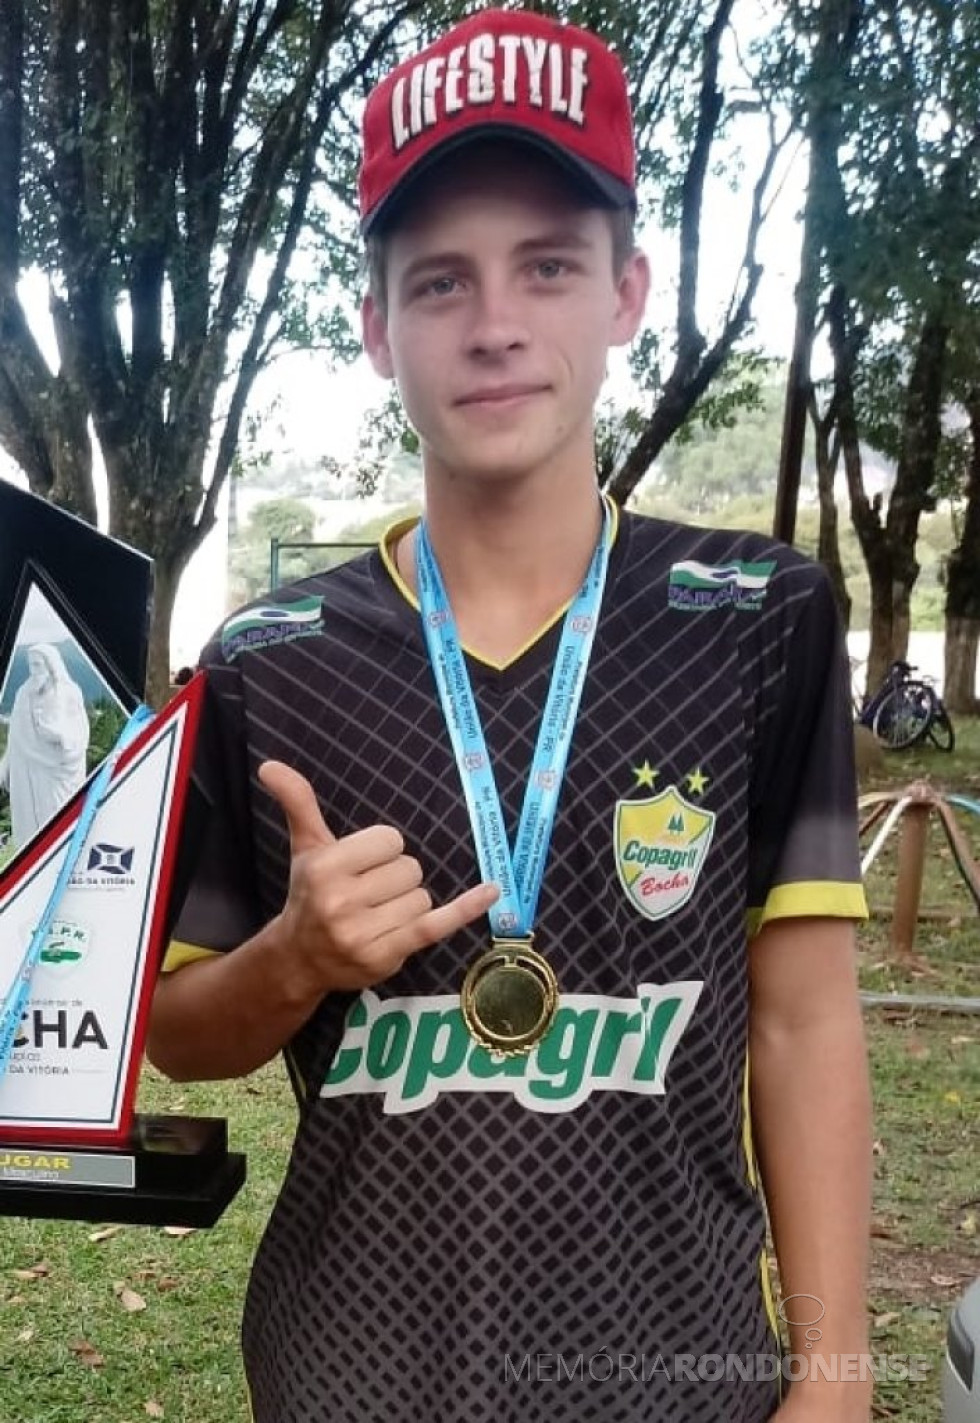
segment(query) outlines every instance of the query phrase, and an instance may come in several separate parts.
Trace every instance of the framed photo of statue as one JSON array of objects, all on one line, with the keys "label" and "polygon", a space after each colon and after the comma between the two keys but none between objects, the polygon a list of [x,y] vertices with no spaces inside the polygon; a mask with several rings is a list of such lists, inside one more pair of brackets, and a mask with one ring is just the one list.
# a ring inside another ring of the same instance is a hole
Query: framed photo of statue
[{"label": "framed photo of statue", "polygon": [[54,582],[30,559],[24,565],[0,648],[0,870],[31,844],[57,814],[78,793],[112,749],[137,698],[87,629],[81,624]]}]

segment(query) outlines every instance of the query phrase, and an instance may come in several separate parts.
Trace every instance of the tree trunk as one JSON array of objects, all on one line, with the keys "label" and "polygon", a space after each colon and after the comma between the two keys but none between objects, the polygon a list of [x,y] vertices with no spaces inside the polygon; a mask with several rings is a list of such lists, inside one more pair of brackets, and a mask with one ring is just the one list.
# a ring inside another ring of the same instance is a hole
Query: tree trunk
[{"label": "tree trunk", "polygon": [[894,657],[906,657],[910,624],[910,597],[920,569],[915,554],[921,514],[935,506],[934,488],[941,433],[941,415],[943,399],[943,377],[950,329],[942,313],[927,312],[920,327],[905,397],[900,452],[884,529],[891,552],[894,582],[892,643]]},{"label": "tree trunk", "polygon": [[[892,594],[892,657],[899,659],[906,659],[908,654],[911,614],[910,607],[912,584],[898,579],[893,585]],[[916,576],[919,568],[916,564]]]},{"label": "tree trunk", "polygon": [[966,399],[971,437],[971,453],[966,490],[966,508],[959,542],[948,560],[946,572],[944,702],[950,710],[975,715],[980,709],[976,696],[977,657],[980,640],[980,387]]},{"label": "tree trunk", "polygon": [[669,439],[679,429],[715,377],[719,374],[749,323],[752,305],[764,270],[757,259],[757,242],[765,211],[765,199],[780,147],[770,130],[769,150],[753,191],[751,214],[743,251],[737,300],[734,295],[720,335],[710,346],[698,323],[698,306],[704,188],[723,111],[723,94],[718,82],[723,41],[731,16],[734,0],[715,0],[716,7],[703,39],[697,117],[682,188],[679,230],[679,271],[677,283],[677,332],[673,366],[653,411],[622,464],[605,486],[610,497],[623,506]]},{"label": "tree trunk", "polygon": [[893,610],[893,584],[889,560],[868,560],[871,599],[870,616],[870,644],[867,670],[866,695],[871,696],[880,686],[891,663],[894,659],[893,636],[894,623]]},{"label": "tree trunk", "polygon": [[831,486],[830,499],[825,499],[821,490],[817,560],[827,569],[843,627],[849,630],[852,600],[848,591],[839,549],[839,517]]},{"label": "tree trunk", "polygon": [[868,499],[863,480],[863,465],[859,439],[854,384],[858,353],[865,333],[855,322],[844,286],[839,282],[834,284],[827,302],[828,337],[834,362],[833,385],[833,408],[848,490],[851,518],[867,568],[871,592],[870,642],[865,696],[871,695],[879,686],[892,659],[893,589],[892,555],[880,516],[880,498]]},{"label": "tree trunk", "polygon": [[171,685],[170,634],[173,613],[179,582],[187,562],[185,558],[169,562],[157,557],[154,564],[154,588],[149,642],[147,682],[145,699],[150,706],[156,709],[161,708],[169,698]]},{"label": "tree trunk", "polygon": [[833,409],[823,419],[818,415],[815,396],[811,384],[807,402],[814,438],[819,506],[818,561],[827,569],[843,627],[849,630],[852,602],[847,587],[839,548],[839,516],[834,492],[835,478],[839,460],[840,447],[838,442],[831,449],[830,434],[834,421]]},{"label": "tree trunk", "polygon": [[980,645],[980,617],[964,618],[951,617],[947,612],[945,624],[943,701],[949,710],[968,715],[980,714],[980,703],[976,695],[977,662]]},{"label": "tree trunk", "polygon": [[[808,409],[812,399],[811,364],[821,286],[824,250],[842,233],[832,231],[839,208],[838,154],[841,141],[841,104],[860,23],[860,4],[853,0],[819,6],[817,16],[818,34],[808,82],[807,136],[809,143],[809,172],[804,212],[799,278],[796,289],[796,317],[792,354],[788,373],[773,528],[774,536],[791,544],[794,540]],[[820,553],[821,563],[826,561],[845,622],[849,617],[850,605],[837,552],[836,507],[833,503],[833,471],[827,513],[834,527],[827,526],[829,562]],[[824,535],[824,501],[821,497],[821,540]]]}]

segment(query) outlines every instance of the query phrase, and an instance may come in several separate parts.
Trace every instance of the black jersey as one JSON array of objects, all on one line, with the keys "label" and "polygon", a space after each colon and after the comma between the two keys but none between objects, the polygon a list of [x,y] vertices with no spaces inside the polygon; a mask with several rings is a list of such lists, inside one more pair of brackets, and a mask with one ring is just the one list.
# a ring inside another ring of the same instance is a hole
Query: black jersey
[{"label": "black jersey", "polygon": [[[814,563],[760,536],[703,531],[624,514],[617,529],[593,652],[562,787],[535,927],[535,944],[557,971],[561,1005],[547,1037],[526,1057],[497,1058],[470,1039],[458,1003],[465,968],[487,947],[488,926],[477,924],[410,958],[392,979],[358,995],[329,995],[286,1053],[300,1100],[299,1128],[286,1178],[257,1256],[244,1313],[244,1349],[256,1423],[423,1421],[427,1423],[755,1423],[772,1415],[779,1395],[769,1367],[775,1346],[764,1256],[765,1222],[747,1118],[748,936],[768,916],[862,916],[846,659],[827,579]],[[168,968],[201,953],[232,950],[283,906],[290,852],[282,815],[255,778],[263,759],[283,759],[309,778],[335,835],[390,822],[421,862],[435,904],[480,880],[472,834],[415,603],[383,548],[235,614],[205,652],[209,695],[197,762],[214,807],[207,845],[179,922]],[[505,667],[468,655],[469,672],[512,842],[561,629],[559,618]]]}]

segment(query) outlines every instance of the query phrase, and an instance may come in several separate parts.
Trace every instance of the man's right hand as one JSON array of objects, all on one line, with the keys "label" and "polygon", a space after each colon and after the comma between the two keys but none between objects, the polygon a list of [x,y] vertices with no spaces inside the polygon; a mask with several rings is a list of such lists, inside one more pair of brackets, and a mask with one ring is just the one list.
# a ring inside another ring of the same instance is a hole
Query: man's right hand
[{"label": "man's right hand", "polygon": [[324,822],[313,788],[305,777],[282,762],[266,761],[259,769],[259,779],[284,812],[290,836],[291,862],[288,899],[279,917],[280,934],[289,948],[293,968],[302,972],[314,994],[370,987],[393,975],[412,954],[449,936],[485,914],[500,894],[495,884],[478,884],[443,906],[433,908],[419,861],[405,853],[404,839],[395,828],[379,824],[338,839]]}]

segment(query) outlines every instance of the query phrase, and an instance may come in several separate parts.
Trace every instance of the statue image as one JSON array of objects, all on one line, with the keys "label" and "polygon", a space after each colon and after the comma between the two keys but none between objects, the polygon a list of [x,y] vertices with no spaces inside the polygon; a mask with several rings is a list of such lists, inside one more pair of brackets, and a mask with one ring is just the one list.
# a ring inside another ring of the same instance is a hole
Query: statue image
[{"label": "statue image", "polygon": [[11,712],[6,750],[0,760],[0,787],[9,790],[12,846],[19,849],[49,821],[83,783],[87,774],[86,759],[90,728],[82,691],[70,676],[59,650],[49,643],[36,643],[28,649],[29,676],[16,693]]}]

